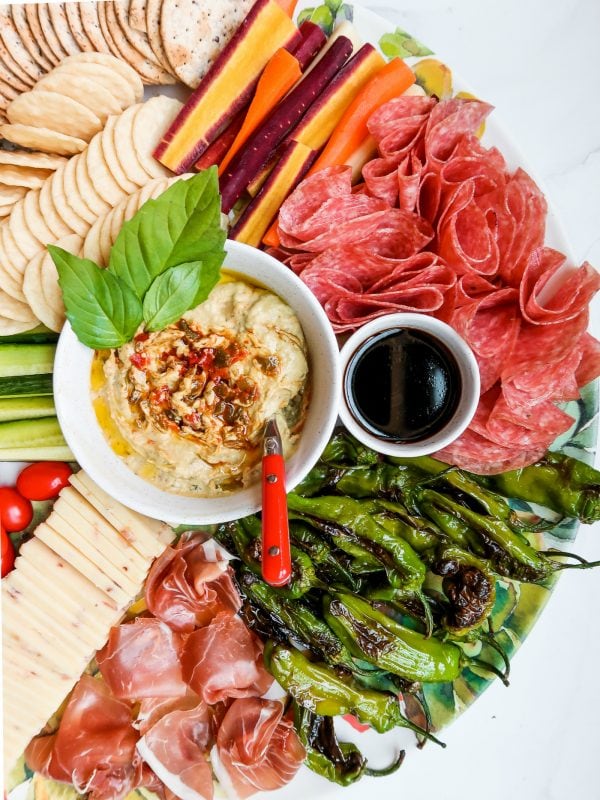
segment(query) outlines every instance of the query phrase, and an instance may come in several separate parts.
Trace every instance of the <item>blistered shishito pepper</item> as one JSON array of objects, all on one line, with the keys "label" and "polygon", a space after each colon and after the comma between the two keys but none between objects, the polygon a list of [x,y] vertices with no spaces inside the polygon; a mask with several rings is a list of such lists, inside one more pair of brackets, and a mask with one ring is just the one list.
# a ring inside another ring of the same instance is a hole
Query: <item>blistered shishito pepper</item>
[{"label": "blistered shishito pepper", "polygon": [[[214,538],[240,558],[247,567],[257,575],[261,575],[260,532],[260,521],[254,517],[219,525],[214,533]],[[309,556],[298,548],[292,547],[292,576],[290,582],[284,587],[276,590],[284,597],[293,599],[301,597],[313,588],[323,588],[323,584],[316,575],[314,567]],[[254,522],[248,522],[254,518]]]},{"label": "blistered shishito pepper", "polygon": [[337,431],[331,438],[320,457],[320,461],[329,464],[339,465],[343,464],[366,465],[375,464],[381,460],[381,456],[377,453],[359,442],[344,431]]},{"label": "blistered shishito pepper", "polygon": [[334,552],[328,541],[302,520],[290,520],[290,534],[292,541],[307,553],[312,560],[319,577],[327,582],[349,586],[354,592],[360,588],[360,580],[353,575],[349,568],[349,560],[346,554],[340,551]]},{"label": "blistered shishito pepper", "polygon": [[404,591],[411,593],[420,591],[425,577],[426,570],[425,566],[413,549],[407,542],[390,532],[374,521],[368,508],[362,502],[351,498],[331,496],[303,498],[292,493],[288,495],[288,505],[292,510],[330,521],[357,534],[360,538],[367,541],[389,555],[395,569],[402,575]]},{"label": "blistered shishito pepper", "polygon": [[350,676],[337,674],[334,669],[323,664],[311,662],[303,653],[296,649],[275,644],[271,641],[265,646],[264,657],[266,667],[279,683],[294,699],[297,703],[317,715],[329,717],[348,714],[352,714],[381,734],[396,727],[406,727],[437,742],[431,735],[405,718],[401,713],[398,698],[393,695],[365,688],[359,684]]},{"label": "blistered shishito pepper", "polygon": [[546,456],[534,465],[492,476],[470,476],[477,482],[507,497],[512,497],[541,505],[563,515],[574,517],[585,523],[591,523],[600,519],[600,472],[583,462],[559,453],[549,452]]},{"label": "blistered shishito pepper", "polygon": [[355,657],[364,659],[392,673],[411,681],[426,682],[451,682],[459,676],[461,665],[461,650],[454,644],[425,636],[400,624],[372,606],[361,598],[347,593],[337,593],[324,599],[324,615],[328,624]]},{"label": "blistered shishito pepper", "polygon": [[287,600],[278,595],[276,590],[269,586],[248,570],[242,568],[239,578],[241,589],[249,600],[277,619],[283,627],[320,655],[329,663],[354,669],[354,663],[351,654],[342,642],[323,620],[316,616],[309,607],[298,600],[293,601]]},{"label": "blistered shishito pepper", "polygon": [[363,775],[378,776],[388,775],[399,769],[404,757],[404,750],[398,757],[389,767],[379,770],[368,768],[366,759],[355,745],[349,742],[338,742],[332,717],[319,716],[294,702],[294,723],[300,739],[306,750],[305,765],[316,773],[341,786],[351,785]]}]

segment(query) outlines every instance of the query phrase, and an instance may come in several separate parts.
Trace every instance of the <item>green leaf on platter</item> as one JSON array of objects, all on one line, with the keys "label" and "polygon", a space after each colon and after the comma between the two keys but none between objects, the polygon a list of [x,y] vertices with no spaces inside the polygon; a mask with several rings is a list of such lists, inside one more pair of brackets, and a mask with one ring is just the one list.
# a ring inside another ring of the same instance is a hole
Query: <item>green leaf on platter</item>
[{"label": "green leaf on platter", "polygon": [[327,36],[331,35],[335,21],[336,11],[331,9],[331,5],[335,5],[335,3],[326,3],[316,7],[304,9],[298,16],[298,25],[303,22],[309,20],[319,26]]},{"label": "green leaf on platter", "polygon": [[334,17],[336,15],[342,4],[342,0],[325,0],[325,4],[330,10]]},{"label": "green leaf on platter", "polygon": [[156,277],[171,267],[192,262],[202,262],[202,270],[217,276],[225,257],[224,245],[226,234],[221,225],[221,213],[217,171],[213,166],[187,180],[178,181],[157,198],[147,201],[132,219],[124,224],[112,248],[108,270],[131,286],[139,297],[143,297]]},{"label": "green leaf on platter", "polygon": [[76,256],[57,246],[49,245],[48,250],[56,266],[66,310],[66,315],[80,341],[91,348],[100,349],[118,347],[131,340],[142,320],[142,305],[139,298],[129,285],[107,270],[99,268],[94,262]]},{"label": "green leaf on platter", "polygon": [[391,33],[385,34],[379,39],[379,46],[384,55],[389,59],[396,57],[405,58],[420,56],[431,55],[432,51],[417,40],[408,33],[400,28],[396,28],[395,32]]},{"label": "green leaf on platter", "polygon": [[190,307],[190,298],[197,296],[201,285],[202,262],[193,262],[172,267],[155,278],[143,300],[143,316],[147,331],[158,331],[179,319]]}]

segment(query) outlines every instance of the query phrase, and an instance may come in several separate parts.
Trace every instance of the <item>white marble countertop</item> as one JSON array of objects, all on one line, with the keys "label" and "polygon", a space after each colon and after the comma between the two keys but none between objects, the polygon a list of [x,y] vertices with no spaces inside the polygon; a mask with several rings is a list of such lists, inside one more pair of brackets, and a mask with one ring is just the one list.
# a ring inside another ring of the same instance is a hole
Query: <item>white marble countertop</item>
[{"label": "white marble countertop", "polygon": [[[491,102],[534,170],[545,181],[547,194],[562,220],[578,263],[586,259],[600,268],[600,104],[597,99],[600,70],[600,2],[593,0],[386,0],[362,3],[422,40],[471,85],[480,97]],[[600,571],[565,573],[531,635],[514,660],[509,690],[497,682],[445,733],[446,750],[428,746],[422,753],[411,752],[399,774],[345,790],[346,800],[377,794],[379,800],[402,797],[412,800],[506,800],[597,800],[600,796],[600,776],[597,764],[600,711],[598,668],[600,661]],[[600,559],[600,523],[581,528],[575,550],[590,559]],[[593,306],[592,331],[600,338],[600,297]]]}]

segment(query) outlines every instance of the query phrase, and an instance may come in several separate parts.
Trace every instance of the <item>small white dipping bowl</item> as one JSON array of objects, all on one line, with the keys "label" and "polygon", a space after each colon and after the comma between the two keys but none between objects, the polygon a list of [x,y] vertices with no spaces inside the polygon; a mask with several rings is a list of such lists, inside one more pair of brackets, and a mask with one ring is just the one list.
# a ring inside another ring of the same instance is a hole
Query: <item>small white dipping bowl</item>
[{"label": "small white dipping bowl", "polygon": [[[414,313],[400,313],[381,316],[361,327],[346,341],[341,352],[341,366],[342,370],[340,416],[345,427],[361,442],[376,451],[390,456],[415,457],[432,453],[450,444],[466,429],[473,417],[478,404],[480,391],[480,376],[475,356],[464,340],[448,325],[430,316]],[[408,328],[430,334],[441,342],[455,358],[459,370],[461,382],[461,392],[457,408],[453,416],[440,430],[428,437],[417,441],[405,442],[376,437],[360,424],[350,409],[346,392],[346,373],[353,356],[365,342],[380,333],[401,328]]]},{"label": "small white dipping bowl", "polygon": [[[94,351],[80,343],[67,321],[59,339],[54,368],[54,396],[58,419],[66,440],[79,464],[101,488],[121,503],[145,515],[175,524],[208,524],[236,519],[257,512],[261,506],[261,482],[219,498],[190,497],[163,491],[132,472],[109,445],[97,420],[91,399],[90,374]],[[290,491],[302,480],[315,463],[328,441],[336,422],[340,387],[339,351],[331,325],[316,298],[294,273],[270,256],[252,247],[232,241],[227,241],[224,269],[265,287],[283,299],[295,312],[302,326],[308,347],[311,393],[305,424],[296,448],[286,465],[287,486]]]}]

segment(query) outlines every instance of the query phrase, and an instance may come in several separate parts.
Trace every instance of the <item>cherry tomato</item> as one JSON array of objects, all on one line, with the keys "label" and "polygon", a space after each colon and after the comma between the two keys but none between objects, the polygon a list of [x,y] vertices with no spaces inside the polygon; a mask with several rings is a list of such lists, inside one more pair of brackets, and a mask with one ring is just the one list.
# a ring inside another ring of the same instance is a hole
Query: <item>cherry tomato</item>
[{"label": "cherry tomato", "polygon": [[30,523],[33,517],[33,510],[31,502],[20,494],[16,489],[5,486],[0,488],[0,521],[6,532],[18,532],[24,530]]},{"label": "cherry tomato", "polygon": [[13,569],[15,558],[14,546],[8,534],[0,523],[1,551],[1,577],[3,578]]},{"label": "cherry tomato", "polygon": [[63,488],[69,485],[69,480],[72,470],[68,464],[63,462],[48,462],[33,463],[23,469],[17,479],[16,486],[22,496],[30,500],[47,500],[55,498]]}]

